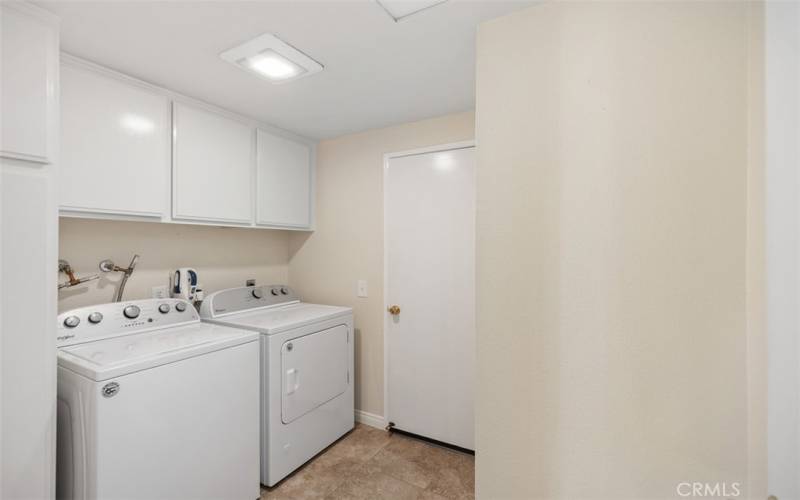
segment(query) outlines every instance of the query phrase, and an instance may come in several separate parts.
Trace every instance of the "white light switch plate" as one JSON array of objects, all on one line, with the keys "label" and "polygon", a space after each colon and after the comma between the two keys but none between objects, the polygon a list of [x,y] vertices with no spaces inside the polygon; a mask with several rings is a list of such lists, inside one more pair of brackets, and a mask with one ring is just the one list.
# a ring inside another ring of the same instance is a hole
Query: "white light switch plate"
[{"label": "white light switch plate", "polygon": [[357,286],[357,296],[360,297],[366,297],[368,296],[367,287],[367,281],[365,280],[359,280]]},{"label": "white light switch plate", "polygon": [[168,298],[168,288],[165,284],[161,286],[155,286],[151,288],[151,298]]}]

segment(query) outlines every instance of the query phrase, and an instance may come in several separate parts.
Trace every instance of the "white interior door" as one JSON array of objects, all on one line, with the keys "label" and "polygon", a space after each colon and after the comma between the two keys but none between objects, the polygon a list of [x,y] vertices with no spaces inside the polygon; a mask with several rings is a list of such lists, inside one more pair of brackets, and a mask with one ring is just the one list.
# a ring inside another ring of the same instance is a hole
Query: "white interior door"
[{"label": "white interior door", "polygon": [[[475,294],[474,289],[475,259],[475,148],[461,146],[425,153],[388,157],[385,166],[386,323],[387,419],[395,428],[466,448],[474,449]],[[401,311],[394,315],[387,310],[397,305]]]}]

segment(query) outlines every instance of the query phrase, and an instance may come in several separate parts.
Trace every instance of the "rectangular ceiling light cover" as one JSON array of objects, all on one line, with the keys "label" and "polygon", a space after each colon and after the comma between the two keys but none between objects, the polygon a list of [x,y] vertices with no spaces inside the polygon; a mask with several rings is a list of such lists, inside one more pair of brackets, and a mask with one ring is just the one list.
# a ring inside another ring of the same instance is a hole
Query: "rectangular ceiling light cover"
[{"label": "rectangular ceiling light cover", "polygon": [[448,0],[375,0],[396,22],[413,15],[428,9],[446,2]]},{"label": "rectangular ceiling light cover", "polygon": [[271,34],[264,34],[250,41],[221,53],[220,57],[244,70],[276,84],[286,83],[324,70],[322,65],[310,57]]}]

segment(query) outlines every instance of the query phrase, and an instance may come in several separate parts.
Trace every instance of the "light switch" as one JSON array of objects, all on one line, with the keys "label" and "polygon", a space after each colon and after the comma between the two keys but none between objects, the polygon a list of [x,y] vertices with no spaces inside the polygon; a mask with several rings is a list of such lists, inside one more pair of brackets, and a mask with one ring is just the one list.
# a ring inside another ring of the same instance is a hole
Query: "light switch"
[{"label": "light switch", "polygon": [[366,297],[368,296],[367,287],[367,281],[365,280],[360,280],[358,281],[357,290],[357,296],[360,297]]}]

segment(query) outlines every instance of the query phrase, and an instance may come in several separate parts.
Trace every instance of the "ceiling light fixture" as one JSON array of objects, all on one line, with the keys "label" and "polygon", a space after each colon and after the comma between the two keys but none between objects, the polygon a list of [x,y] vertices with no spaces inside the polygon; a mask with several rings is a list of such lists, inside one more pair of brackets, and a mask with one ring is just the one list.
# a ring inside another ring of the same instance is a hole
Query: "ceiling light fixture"
[{"label": "ceiling light fixture", "polygon": [[375,0],[396,23],[413,15],[444,3],[448,0]]},{"label": "ceiling light fixture", "polygon": [[273,80],[283,80],[294,77],[306,71],[296,64],[273,51],[268,49],[246,60],[249,68]]},{"label": "ceiling light fixture", "polygon": [[284,42],[272,34],[264,34],[250,41],[221,53],[220,57],[242,69],[276,84],[286,83],[321,71],[325,68],[319,63],[297,49]]}]

